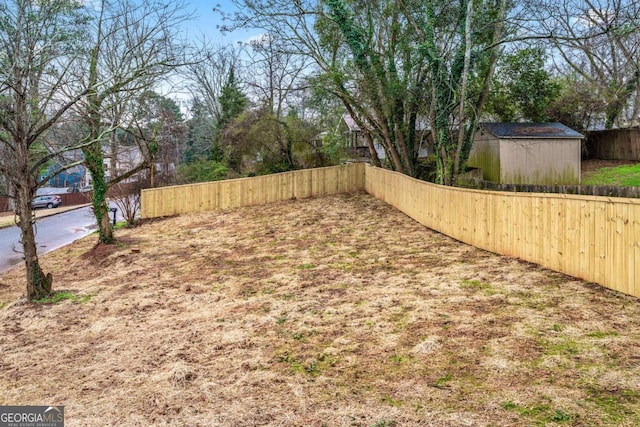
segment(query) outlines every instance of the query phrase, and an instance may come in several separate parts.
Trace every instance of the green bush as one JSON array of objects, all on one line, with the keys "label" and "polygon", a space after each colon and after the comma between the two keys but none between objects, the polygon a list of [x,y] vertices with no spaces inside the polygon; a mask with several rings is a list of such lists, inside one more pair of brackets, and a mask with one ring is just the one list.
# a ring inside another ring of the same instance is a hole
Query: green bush
[{"label": "green bush", "polygon": [[198,160],[187,163],[180,164],[177,169],[177,176],[178,182],[183,184],[201,182],[222,180],[226,178],[228,173],[228,168],[222,163],[216,161],[204,160]]}]

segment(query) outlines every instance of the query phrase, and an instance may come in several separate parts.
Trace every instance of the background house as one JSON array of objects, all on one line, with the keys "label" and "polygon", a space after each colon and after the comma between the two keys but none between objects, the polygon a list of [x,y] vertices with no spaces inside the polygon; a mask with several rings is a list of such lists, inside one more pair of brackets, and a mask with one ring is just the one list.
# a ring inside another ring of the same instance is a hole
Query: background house
[{"label": "background house", "polygon": [[[345,138],[348,155],[355,160],[368,161],[371,157],[368,146],[361,129],[355,121],[349,114],[343,115],[340,129]],[[425,128],[418,130],[418,135],[423,135],[418,150],[418,158],[424,158],[433,152],[433,145],[430,132]],[[379,159],[386,159],[386,153],[383,147],[374,135],[374,146]]]},{"label": "background house", "polygon": [[[135,146],[109,146],[105,151],[104,163],[105,175],[106,180],[109,181],[137,167],[145,161],[144,157],[139,147]],[[123,181],[126,182],[130,182],[138,180],[138,176],[133,176]]]},{"label": "background house", "polygon": [[484,179],[499,183],[548,185],[567,185],[580,183],[581,161],[581,142],[583,135],[560,123],[482,123],[477,130],[467,165],[482,170]]},{"label": "background house", "polygon": [[[350,114],[345,114],[342,118],[342,122],[340,127],[341,133],[345,136],[347,152],[350,158],[357,160],[368,160],[370,156],[368,145],[359,126],[358,126]],[[375,143],[376,149],[379,158],[384,155],[384,151],[378,143]]]},{"label": "background house", "polygon": [[[86,173],[85,166],[79,165],[72,168],[61,171],[47,182],[48,187],[57,187],[61,188],[81,186]],[[63,168],[59,163],[56,163],[47,169],[46,175],[52,174]]]}]

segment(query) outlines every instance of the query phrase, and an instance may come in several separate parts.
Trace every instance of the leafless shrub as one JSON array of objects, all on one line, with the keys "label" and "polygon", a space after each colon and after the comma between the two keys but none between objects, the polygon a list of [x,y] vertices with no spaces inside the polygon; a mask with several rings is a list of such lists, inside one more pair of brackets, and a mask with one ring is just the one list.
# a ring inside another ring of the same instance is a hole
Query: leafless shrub
[{"label": "leafless shrub", "polygon": [[122,213],[127,225],[132,226],[136,224],[137,218],[140,212],[141,205],[140,198],[141,189],[146,187],[145,182],[140,180],[135,182],[121,183],[115,185],[110,188],[109,193],[111,200],[113,200]]}]

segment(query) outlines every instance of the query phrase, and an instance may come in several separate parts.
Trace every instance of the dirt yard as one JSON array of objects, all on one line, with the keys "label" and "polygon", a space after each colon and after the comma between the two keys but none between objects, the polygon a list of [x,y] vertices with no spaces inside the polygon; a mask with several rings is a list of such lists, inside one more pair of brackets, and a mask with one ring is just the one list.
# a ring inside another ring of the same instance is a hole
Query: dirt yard
[{"label": "dirt yard", "polygon": [[55,304],[35,304],[25,301],[23,271],[18,268],[0,277],[0,404],[65,405],[66,426],[530,426],[534,425],[631,426],[640,425],[640,301],[533,265],[472,248],[425,228],[394,209],[363,193],[156,220],[134,229],[118,231],[119,244],[95,247],[95,235],[43,257],[44,268],[54,274],[54,287],[69,298]]}]

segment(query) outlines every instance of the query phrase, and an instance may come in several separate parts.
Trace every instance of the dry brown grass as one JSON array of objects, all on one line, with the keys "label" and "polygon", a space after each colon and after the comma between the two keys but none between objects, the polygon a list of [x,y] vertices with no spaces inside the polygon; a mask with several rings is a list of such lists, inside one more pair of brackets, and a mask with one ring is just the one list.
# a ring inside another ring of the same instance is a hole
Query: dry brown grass
[{"label": "dry brown grass", "polygon": [[94,247],[94,236],[43,257],[45,269],[54,273],[54,285],[78,297],[55,304],[33,304],[19,298],[24,288],[22,270],[14,270],[0,278],[0,404],[64,404],[68,426],[140,425],[203,426],[273,425],[278,426],[409,426],[638,425],[640,421],[640,301],[524,262],[475,249],[427,229],[387,205],[363,193],[172,218],[147,223],[135,229],[120,231],[118,245]]}]

